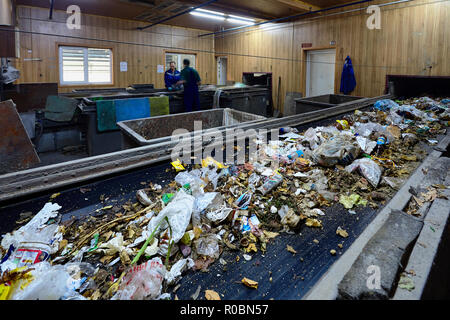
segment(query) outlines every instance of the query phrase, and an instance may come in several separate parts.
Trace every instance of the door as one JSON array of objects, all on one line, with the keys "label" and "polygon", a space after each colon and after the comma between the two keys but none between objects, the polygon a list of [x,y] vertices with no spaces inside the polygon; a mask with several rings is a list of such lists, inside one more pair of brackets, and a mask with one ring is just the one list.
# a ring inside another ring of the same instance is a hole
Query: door
[{"label": "door", "polygon": [[306,74],[306,97],[317,96],[327,94],[334,94],[335,82],[335,73],[336,49],[328,49],[326,50],[311,50],[307,51],[307,59],[306,63],[307,67]]},{"label": "door", "polygon": [[220,85],[226,85],[227,77],[227,57],[218,57],[217,60],[217,84]]}]

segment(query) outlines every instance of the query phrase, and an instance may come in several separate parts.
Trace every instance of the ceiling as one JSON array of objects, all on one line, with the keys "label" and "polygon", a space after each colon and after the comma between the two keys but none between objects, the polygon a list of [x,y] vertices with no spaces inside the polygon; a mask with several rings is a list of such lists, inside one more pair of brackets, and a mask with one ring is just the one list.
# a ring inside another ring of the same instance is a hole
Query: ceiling
[{"label": "ceiling", "polygon": [[[75,4],[80,6],[82,13],[149,22],[147,23],[151,24],[157,22],[186,10],[193,6],[197,6],[208,1],[206,0],[55,0],[54,9],[65,11],[68,6]],[[292,15],[309,11],[309,9],[316,10],[333,6],[339,4],[354,2],[350,0],[253,0],[249,1],[237,0],[219,0],[216,2],[202,8],[240,16],[254,18],[258,20],[268,20],[285,17]],[[165,24],[214,31],[226,28],[238,27],[240,25],[224,21],[218,21],[195,16],[189,14],[185,14],[181,16],[165,22]],[[49,9],[50,5],[50,0],[16,0],[16,5],[20,5],[35,6]]]}]

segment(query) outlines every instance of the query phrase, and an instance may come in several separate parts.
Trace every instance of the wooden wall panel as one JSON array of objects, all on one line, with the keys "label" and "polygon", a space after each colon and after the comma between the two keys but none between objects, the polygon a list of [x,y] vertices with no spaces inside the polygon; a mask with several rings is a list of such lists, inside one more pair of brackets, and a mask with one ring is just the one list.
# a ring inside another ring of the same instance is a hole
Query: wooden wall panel
[{"label": "wooden wall panel", "polygon": [[[98,47],[108,47],[113,49],[113,59],[114,85],[105,87],[126,87],[132,84],[152,83],[158,88],[164,87],[164,74],[157,74],[157,65],[165,65],[164,51],[172,51],[172,47],[181,48],[188,48],[187,52],[191,52],[197,54],[198,63],[197,68],[204,83],[215,83],[214,38],[197,38],[198,35],[205,31],[162,25],[153,27],[151,30],[139,31],[135,29],[146,24],[140,22],[82,14],[82,25],[81,30],[69,30],[66,25],[67,13],[55,10],[52,22],[48,20],[48,10],[32,7],[19,6],[17,10],[18,26],[21,31],[61,35],[55,36],[25,33],[20,33],[20,42],[21,54],[20,59],[16,59],[15,64],[21,72],[19,83],[59,82],[59,64],[57,50],[57,44],[80,45]],[[120,61],[128,61],[128,72],[120,72]],[[59,92],[69,92],[76,87],[60,87]],[[94,39],[106,39],[112,42],[98,41]],[[94,40],[78,39],[76,37],[88,38]]]},{"label": "wooden wall panel", "polygon": [[[368,15],[364,10],[338,15],[283,24],[275,28],[259,28],[255,30],[217,37],[215,43],[217,53],[229,52],[229,65],[228,81],[241,81],[242,71],[252,71],[259,72],[270,71],[274,73],[274,81],[273,100],[277,103],[278,77],[281,76],[281,110],[286,92],[291,91],[305,92],[303,55],[301,47],[301,43],[312,43],[314,48],[329,47],[332,40],[336,42],[337,59],[335,79],[338,94],[340,86],[340,78],[344,60],[348,54],[352,59],[358,85],[352,94],[369,97],[380,95],[385,91],[385,74],[411,74],[437,76],[442,75],[450,75],[450,1],[428,0],[418,0],[406,3],[381,7],[381,30],[369,30],[366,26]],[[261,56],[258,58],[247,58],[247,54]],[[358,8],[356,7],[341,8],[341,11]],[[384,0],[374,3],[385,3],[388,1]]]}]

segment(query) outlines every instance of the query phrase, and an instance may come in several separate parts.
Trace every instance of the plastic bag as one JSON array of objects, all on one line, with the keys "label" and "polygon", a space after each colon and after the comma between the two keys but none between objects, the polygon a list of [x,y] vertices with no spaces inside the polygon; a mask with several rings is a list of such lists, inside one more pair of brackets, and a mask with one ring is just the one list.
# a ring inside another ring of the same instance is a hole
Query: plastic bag
[{"label": "plastic bag", "polygon": [[371,184],[372,186],[377,187],[380,181],[381,176],[382,172],[380,167],[377,163],[372,160],[368,158],[362,158],[364,159],[359,159],[355,161],[344,169],[348,172],[352,172],[357,169]]},{"label": "plastic bag", "polygon": [[117,233],[115,237],[107,242],[100,245],[98,249],[107,255],[113,255],[117,253],[119,253],[124,250],[128,253],[126,254],[132,254],[132,250],[131,249],[124,246],[124,241],[123,236],[121,233]]},{"label": "plastic bag", "polygon": [[375,147],[376,147],[377,143],[361,136],[358,136],[357,135],[356,140],[358,143],[363,152],[368,153],[366,154],[371,154]]},{"label": "plastic bag", "polygon": [[206,217],[212,222],[217,223],[219,223],[226,219],[232,211],[232,209],[224,206],[222,206],[222,207],[213,211],[210,211],[206,213]]},{"label": "plastic bag", "polygon": [[312,189],[317,190],[319,193],[324,191],[328,189],[328,178],[325,176],[323,171],[319,169],[315,169],[307,173],[309,174],[308,175],[309,179],[312,183]]},{"label": "plastic bag", "polygon": [[168,285],[172,285],[176,283],[176,282],[185,270],[189,268],[192,268],[195,264],[193,260],[189,258],[185,259],[183,259],[178,261],[171,267],[170,271],[165,273],[165,278],[167,281]]},{"label": "plastic bag", "polygon": [[261,178],[258,174],[254,172],[255,173],[253,173],[249,176],[248,183],[250,185],[256,186],[260,180]]},{"label": "plastic bag", "polygon": [[207,256],[209,256],[215,259],[219,258],[220,253],[219,250],[218,237],[214,234],[207,234],[194,241],[194,244],[197,254]]},{"label": "plastic bag", "polygon": [[[219,223],[227,218],[232,209],[226,207],[224,198],[220,193],[214,192],[206,193],[196,198],[194,204],[194,213],[196,216],[200,213],[204,212],[208,220],[215,223]],[[198,217],[195,218],[198,219]]]},{"label": "plastic bag", "polygon": [[387,99],[383,99],[385,100],[380,100],[375,103],[374,105],[375,109],[383,111],[387,111],[392,108],[395,107],[399,107],[399,105],[395,102],[393,100]]},{"label": "plastic bag", "polygon": [[160,258],[158,257],[150,260],[143,264],[130,268],[119,285],[119,289],[112,298],[112,300],[133,300],[156,299],[161,295],[162,285],[164,278],[166,274],[166,270]]},{"label": "plastic bag", "polygon": [[281,219],[281,223],[288,226],[293,228],[297,226],[300,220],[300,216],[296,215],[293,209],[289,208],[287,205],[283,205],[279,211],[278,209],[278,213]]},{"label": "plastic bag", "polygon": [[311,150],[313,150],[317,148],[320,143],[320,139],[317,135],[316,129],[310,127],[305,133],[304,136],[304,140],[308,142],[310,142],[309,143]]},{"label": "plastic bag", "polygon": [[438,119],[431,117],[429,114],[422,111],[418,109],[413,106],[407,105],[402,105],[392,109],[394,111],[401,116],[410,118],[412,116],[423,121],[429,121],[431,122],[438,121]]},{"label": "plastic bag", "polygon": [[399,190],[404,183],[405,181],[405,179],[398,178],[394,177],[383,177],[383,182],[384,182],[392,188],[396,190]]},{"label": "plastic bag", "polygon": [[188,172],[185,171],[180,173],[175,177],[175,181],[180,185],[183,186],[187,184],[190,184],[191,188],[195,185],[205,185],[205,183],[199,176],[194,173],[194,171]]},{"label": "plastic bag", "polygon": [[31,242],[34,243],[39,243],[49,245],[50,254],[58,252],[59,243],[62,239],[62,235],[57,231],[59,226],[55,224],[47,225],[48,220],[57,216],[59,211],[62,207],[55,203],[46,203],[42,210],[37,213],[28,223],[12,233],[5,234],[2,239],[1,245],[6,251],[12,245],[16,248],[20,247],[22,244]]},{"label": "plastic bag", "polygon": [[[151,220],[148,226],[148,231],[153,232],[161,221],[167,217],[169,221],[172,231],[172,240],[176,243],[182,238],[190,221],[192,215],[194,204],[195,197],[189,195],[182,189],[178,191],[173,199],[165,208],[161,210],[159,214]],[[168,228],[167,223],[163,223],[160,228],[163,229]]]},{"label": "plastic bag", "polygon": [[51,266],[47,261],[34,265],[35,270],[30,271],[34,279],[27,285],[23,283],[17,284],[9,299],[14,300],[49,300],[70,299],[85,300],[85,298],[73,290],[73,279],[68,271],[73,265],[65,266],[59,265]]},{"label": "plastic bag", "polygon": [[138,190],[136,194],[136,196],[138,200],[142,205],[146,206],[150,206],[152,202],[151,201],[144,190]]},{"label": "plastic bag", "polygon": [[383,131],[383,126],[378,123],[369,122],[367,123],[356,123],[355,126],[355,132],[359,135],[363,137],[369,137],[372,133],[373,132],[378,132]]},{"label": "plastic bag", "polygon": [[226,169],[219,170],[221,171],[219,172],[218,173],[217,168],[213,168],[211,169],[208,167],[206,167],[201,169],[202,177],[203,179],[207,179],[207,181],[211,182],[213,186],[214,189],[216,189],[218,182],[219,178],[226,174]]},{"label": "plastic bag", "polygon": [[352,141],[350,137],[344,135],[340,135],[332,138],[323,143],[316,149],[312,152],[311,157],[313,161],[317,164],[327,167],[332,167],[338,164],[346,165],[350,163],[360,154],[361,150],[359,146],[356,142]]}]

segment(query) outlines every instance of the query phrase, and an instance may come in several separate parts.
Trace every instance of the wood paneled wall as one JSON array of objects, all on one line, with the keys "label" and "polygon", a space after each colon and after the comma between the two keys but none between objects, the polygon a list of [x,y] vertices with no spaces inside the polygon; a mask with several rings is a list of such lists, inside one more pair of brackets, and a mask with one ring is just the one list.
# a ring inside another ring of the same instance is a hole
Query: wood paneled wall
[{"label": "wood paneled wall", "polygon": [[[381,7],[381,30],[370,30],[365,26],[369,14],[363,10],[345,14],[274,25],[266,25],[235,34],[229,33],[219,37],[196,37],[205,31],[161,25],[145,31],[137,31],[136,27],[145,25],[139,22],[83,14],[81,30],[69,30],[66,26],[67,13],[55,10],[53,21],[48,21],[48,10],[31,7],[19,7],[17,11],[18,26],[20,30],[87,38],[98,38],[126,42],[128,44],[23,33],[20,34],[20,58],[16,60],[16,65],[21,72],[20,83],[41,82],[59,82],[57,43],[105,47],[112,47],[114,54],[114,87],[123,87],[137,83],[154,83],[156,87],[164,87],[163,74],[157,74],[157,65],[164,64],[164,51],[181,51],[197,53],[197,67],[204,83],[216,83],[216,56],[228,56],[228,81],[242,81],[242,72],[273,72],[273,99],[278,108],[282,110],[285,94],[290,91],[305,92],[305,52],[301,47],[301,43],[312,43],[314,48],[330,47],[330,42],[335,41],[336,54],[335,92],[339,93],[340,79],[344,59],[348,54],[352,59],[358,85],[352,94],[367,97],[381,95],[385,88],[385,74],[450,75],[450,0],[417,0],[405,3]],[[119,61],[128,61],[128,72],[120,72]],[[368,6],[363,4],[340,9],[344,11]],[[72,91],[73,87],[60,87],[60,92]],[[281,77],[281,87],[278,91],[278,78]],[[373,3],[386,3],[386,0],[380,0]]]},{"label": "wood paneled wall", "polygon": [[[216,83],[216,73],[214,51],[214,38],[198,38],[197,35],[205,31],[163,25],[155,26],[149,30],[139,31],[135,28],[146,25],[140,22],[82,14],[82,26],[80,30],[69,30],[66,25],[68,15],[61,11],[55,11],[52,22],[48,20],[48,10],[32,7],[19,6],[17,10],[18,27],[22,31],[76,37],[114,40],[112,41],[128,42],[125,44],[110,42],[80,39],[27,33],[20,33],[20,58],[16,59],[15,65],[21,72],[19,83],[59,82],[59,65],[57,49],[58,44],[81,45],[96,47],[109,47],[113,49],[114,71],[114,83],[111,87],[126,87],[132,84],[142,84],[152,83],[158,88],[164,88],[164,74],[157,73],[157,65],[165,65],[165,52],[183,52],[178,48],[185,48],[184,52],[197,54],[196,66],[204,83]],[[120,72],[120,61],[128,61],[128,72]],[[59,87],[59,92],[70,92],[75,87]],[[140,45],[129,44],[135,43]]]},{"label": "wood paneled wall", "polygon": [[[371,97],[380,95],[384,92],[386,74],[446,75],[450,75],[450,1],[417,0],[402,4],[381,7],[381,30],[370,30],[365,26],[369,15],[366,10],[284,24],[280,26],[261,26],[251,31],[217,37],[215,43],[217,55],[228,55],[228,80],[241,81],[243,72],[273,72],[273,94],[274,102],[278,102],[278,80],[281,76],[280,105],[282,109],[286,92],[305,92],[305,54],[301,47],[301,43],[312,43],[314,48],[330,47],[330,42],[335,41],[337,60],[335,77],[336,81],[335,90],[339,92],[343,62],[347,55],[351,56],[358,85],[352,95]],[[365,6],[368,4],[340,9],[343,11]],[[371,4],[388,2],[383,0]]]}]

